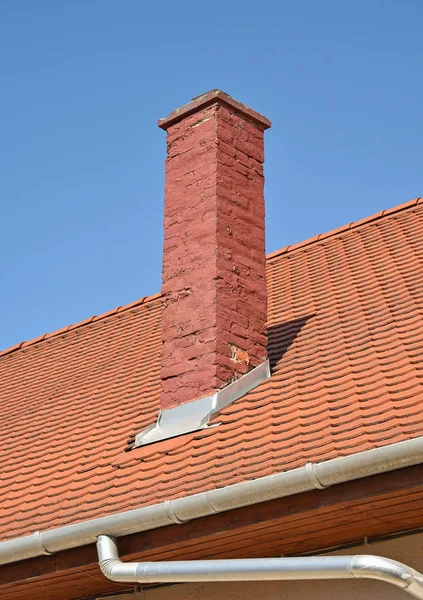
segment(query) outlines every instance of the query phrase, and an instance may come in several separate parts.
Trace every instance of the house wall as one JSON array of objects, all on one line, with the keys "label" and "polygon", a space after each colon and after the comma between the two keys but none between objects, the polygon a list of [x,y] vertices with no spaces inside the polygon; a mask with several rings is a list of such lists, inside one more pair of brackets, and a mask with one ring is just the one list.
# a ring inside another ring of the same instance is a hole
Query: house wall
[{"label": "house wall", "polygon": [[[410,600],[412,597],[394,586],[381,582],[366,580],[345,580],[343,581],[283,582],[211,583],[183,584],[168,586],[142,591],[126,596],[110,596],[107,600],[176,600],[259,600],[326,600]],[[337,555],[373,554],[395,559],[423,572],[423,534],[416,534],[355,547],[330,554]]]}]

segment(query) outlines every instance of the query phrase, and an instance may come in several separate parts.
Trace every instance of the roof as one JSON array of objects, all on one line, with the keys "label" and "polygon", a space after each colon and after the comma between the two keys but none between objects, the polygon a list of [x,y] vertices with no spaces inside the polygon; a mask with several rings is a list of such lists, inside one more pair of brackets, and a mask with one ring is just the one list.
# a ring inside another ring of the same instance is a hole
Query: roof
[{"label": "roof", "polygon": [[156,420],[159,405],[160,319],[160,294],[148,298],[1,352],[0,357],[0,459],[3,467],[0,483],[2,514],[0,525],[0,538],[8,539],[223,486],[303,466],[306,462],[327,460],[423,435],[423,199],[416,200],[267,256],[269,303],[269,350],[273,377],[223,411],[215,427],[128,451],[135,434]]}]

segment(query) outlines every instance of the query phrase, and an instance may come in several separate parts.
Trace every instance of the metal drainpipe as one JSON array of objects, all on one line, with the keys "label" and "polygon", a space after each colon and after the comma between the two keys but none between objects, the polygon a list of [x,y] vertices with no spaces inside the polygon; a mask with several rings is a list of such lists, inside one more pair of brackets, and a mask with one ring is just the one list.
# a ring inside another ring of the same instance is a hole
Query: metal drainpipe
[{"label": "metal drainpipe", "polygon": [[408,566],[393,560],[371,555],[309,557],[287,558],[182,561],[125,563],[120,561],[116,541],[112,536],[100,535],[97,542],[97,548],[100,568],[103,574],[112,581],[131,583],[167,583],[235,581],[290,580],[310,580],[368,578],[384,581],[400,588],[415,598],[423,600],[423,575]]}]

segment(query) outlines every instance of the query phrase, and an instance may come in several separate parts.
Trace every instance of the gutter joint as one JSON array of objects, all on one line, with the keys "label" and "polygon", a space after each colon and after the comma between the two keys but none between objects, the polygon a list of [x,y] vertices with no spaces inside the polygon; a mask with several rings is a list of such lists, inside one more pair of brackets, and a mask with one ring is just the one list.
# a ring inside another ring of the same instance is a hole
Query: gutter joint
[{"label": "gutter joint", "polygon": [[308,475],[309,480],[313,486],[317,489],[324,489],[328,487],[321,483],[321,482],[318,478],[314,469],[315,465],[314,464],[310,462],[305,465],[307,475]]},{"label": "gutter joint", "polygon": [[34,535],[34,539],[42,554],[45,555],[52,555],[53,553],[47,550],[43,544],[42,541],[42,533],[38,531],[37,531],[32,535]]}]

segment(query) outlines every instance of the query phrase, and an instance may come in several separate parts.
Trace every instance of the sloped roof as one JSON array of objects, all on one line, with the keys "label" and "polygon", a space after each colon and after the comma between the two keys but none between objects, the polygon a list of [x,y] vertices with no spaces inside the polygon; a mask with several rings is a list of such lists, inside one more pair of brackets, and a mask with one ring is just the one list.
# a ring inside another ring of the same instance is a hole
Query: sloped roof
[{"label": "sloped roof", "polygon": [[326,460],[423,435],[423,199],[419,199],[267,256],[269,300],[269,353],[272,364],[272,378],[223,411],[216,421],[222,425],[129,451],[134,435],[156,420],[159,401],[160,321],[160,295],[153,296],[15,347],[0,353],[0,458],[2,466],[0,481],[1,512],[0,537],[7,539],[206,490],[303,466],[306,462]]}]

